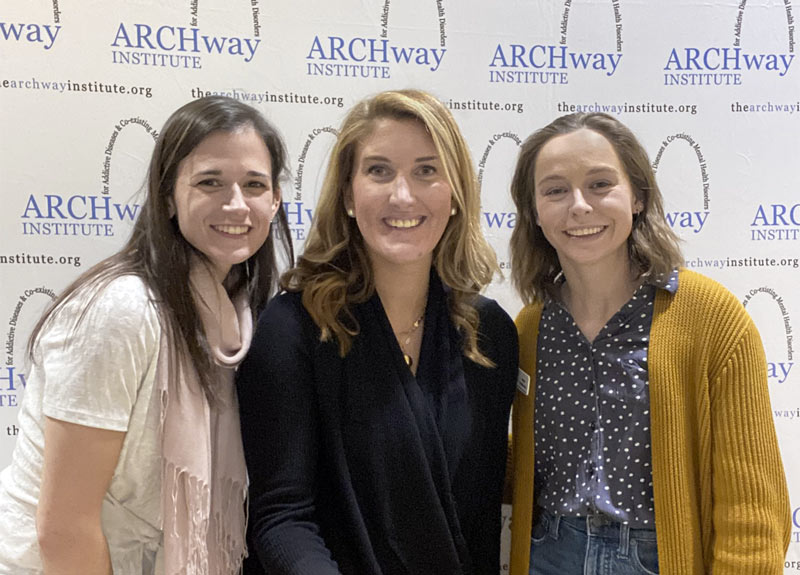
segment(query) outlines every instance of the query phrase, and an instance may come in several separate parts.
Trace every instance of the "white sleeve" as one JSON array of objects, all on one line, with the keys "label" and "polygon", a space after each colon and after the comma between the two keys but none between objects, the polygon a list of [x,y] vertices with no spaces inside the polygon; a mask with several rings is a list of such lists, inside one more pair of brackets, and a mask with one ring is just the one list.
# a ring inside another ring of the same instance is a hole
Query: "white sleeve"
[{"label": "white sleeve", "polygon": [[[135,276],[124,276],[114,280],[89,304],[87,295],[80,294],[60,310],[42,333],[37,344],[36,357],[44,381],[43,413],[48,417],[86,426],[117,431],[127,431],[130,417],[142,382],[152,362],[157,361],[160,332],[157,313],[148,297],[148,291],[141,279]],[[82,312],[85,316],[75,325]]]}]

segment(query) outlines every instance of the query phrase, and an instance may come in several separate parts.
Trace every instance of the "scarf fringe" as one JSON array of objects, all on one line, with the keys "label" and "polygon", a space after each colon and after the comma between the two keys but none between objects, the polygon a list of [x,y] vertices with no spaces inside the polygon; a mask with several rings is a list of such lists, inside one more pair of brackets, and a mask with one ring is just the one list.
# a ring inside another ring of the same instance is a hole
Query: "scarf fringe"
[{"label": "scarf fringe", "polygon": [[[164,534],[166,547],[175,546],[179,537],[176,527],[185,519],[187,523],[183,530],[183,536],[188,538],[190,545],[178,544],[176,549],[188,549],[189,555],[184,557],[174,556],[179,564],[166,566],[166,575],[229,575],[241,572],[243,560],[246,556],[246,515],[247,486],[231,479],[226,479],[216,495],[220,498],[220,511],[208,518],[202,510],[207,509],[210,492],[209,486],[187,470],[167,463],[166,474],[171,480],[172,489],[169,495],[173,504],[171,508],[173,530]],[[232,514],[240,514],[245,529],[237,533],[228,532],[224,527],[232,523],[225,518]],[[214,547],[218,553],[216,557],[208,557],[209,537],[215,543]]]}]

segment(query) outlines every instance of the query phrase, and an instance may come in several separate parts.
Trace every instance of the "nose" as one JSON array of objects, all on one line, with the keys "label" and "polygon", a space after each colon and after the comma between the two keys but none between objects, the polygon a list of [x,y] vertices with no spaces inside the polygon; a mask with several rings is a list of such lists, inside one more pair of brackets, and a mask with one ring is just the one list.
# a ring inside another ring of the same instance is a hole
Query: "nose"
[{"label": "nose", "polygon": [[394,181],[390,200],[392,203],[403,204],[411,203],[413,201],[413,197],[411,187],[405,175],[399,174]]},{"label": "nose", "polygon": [[575,215],[590,213],[592,210],[592,206],[587,200],[582,189],[575,187],[571,194],[571,199],[570,212]]},{"label": "nose", "polygon": [[226,202],[223,206],[224,211],[233,213],[250,211],[245,199],[244,193],[238,183],[233,183],[230,194]]}]

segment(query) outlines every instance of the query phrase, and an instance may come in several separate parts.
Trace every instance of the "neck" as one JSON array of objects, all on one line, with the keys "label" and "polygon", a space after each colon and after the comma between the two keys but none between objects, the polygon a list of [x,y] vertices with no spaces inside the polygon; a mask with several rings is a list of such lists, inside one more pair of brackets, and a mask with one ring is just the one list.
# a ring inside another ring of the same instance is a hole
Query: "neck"
[{"label": "neck", "polygon": [[382,304],[393,329],[396,333],[408,330],[415,321],[424,313],[428,292],[430,268],[430,262],[423,265],[417,265],[410,267],[374,268],[374,278],[376,290],[380,296]]},{"label": "neck", "polygon": [[626,257],[624,264],[615,266],[606,266],[601,268],[568,266],[563,269],[565,280],[561,290],[562,301],[590,342],[608,321],[632,296],[640,282],[637,274],[631,267]]}]

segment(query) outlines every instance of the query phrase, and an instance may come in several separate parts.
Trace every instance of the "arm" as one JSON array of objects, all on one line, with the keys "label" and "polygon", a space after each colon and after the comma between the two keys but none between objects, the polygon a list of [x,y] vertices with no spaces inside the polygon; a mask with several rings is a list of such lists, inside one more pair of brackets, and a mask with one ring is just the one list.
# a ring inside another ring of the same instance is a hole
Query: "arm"
[{"label": "arm", "polygon": [[[139,391],[157,353],[159,328],[157,315],[149,303],[146,290],[141,281],[133,276],[112,281],[89,304],[83,296],[77,296],[62,308],[36,341],[37,384],[42,386],[44,444],[42,477],[36,521],[44,567],[47,574],[77,573],[111,573],[110,555],[101,518],[104,498],[114,475],[126,435],[131,414],[138,400],[149,401],[149,396],[139,398]],[[75,319],[85,312],[85,317],[76,326]]]},{"label": "arm", "polygon": [[509,456],[511,464],[512,515],[511,519],[510,574],[515,575],[527,575],[529,568],[531,541],[532,515],[534,504],[534,402],[536,382],[536,362],[538,331],[542,308],[541,302],[524,307],[518,315],[515,322],[519,339],[519,367],[530,376],[530,386],[527,394],[516,392],[512,409],[512,446]]},{"label": "arm", "polygon": [[309,574],[332,575],[340,573],[321,535],[315,512],[319,450],[319,419],[311,352],[316,343],[314,334],[307,328],[304,334],[303,311],[297,298],[285,296],[274,299],[260,318],[249,354],[239,371],[237,384],[241,414],[242,434],[250,481],[250,541],[267,573],[278,575]]},{"label": "arm", "polygon": [[109,554],[101,522],[102,501],[111,481],[125,435],[121,432],[92,428],[48,418],[45,422],[44,433],[45,439],[43,477],[36,522],[42,561],[46,575],[108,575],[112,572]]},{"label": "arm", "polygon": [[764,352],[760,338],[751,318],[747,317],[743,333],[727,356],[728,360],[710,383],[712,446],[712,472],[714,540],[711,571],[716,575],[731,574],[781,573],[790,534],[790,512],[787,488],[771,412]]},{"label": "arm", "polygon": [[518,360],[518,346],[516,329],[511,319],[495,302],[491,302],[488,312],[481,319],[481,333],[490,326],[489,337],[481,337],[481,348],[495,363],[496,367],[488,370],[489,376],[478,383],[485,385],[492,384],[491,390],[487,390],[486,408],[491,410],[487,415],[487,441],[483,448],[483,469],[476,471],[482,478],[481,483],[485,488],[478,497],[481,507],[477,515],[476,527],[469,536],[468,542],[474,563],[474,573],[484,575],[497,575],[500,565],[500,542],[502,527],[502,500],[507,460],[509,414],[516,387]]}]

